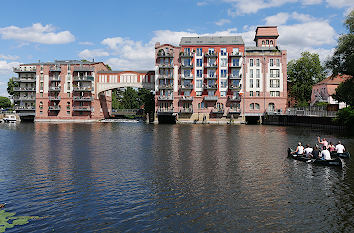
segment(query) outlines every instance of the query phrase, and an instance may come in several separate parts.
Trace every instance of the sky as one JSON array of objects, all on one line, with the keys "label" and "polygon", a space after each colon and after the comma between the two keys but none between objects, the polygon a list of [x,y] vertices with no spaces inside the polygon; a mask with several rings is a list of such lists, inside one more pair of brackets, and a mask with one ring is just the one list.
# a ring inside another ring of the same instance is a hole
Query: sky
[{"label": "sky", "polygon": [[88,0],[63,0],[59,1],[37,0],[2,0],[0,10],[0,96],[8,96],[6,89],[9,78],[17,75],[12,72],[12,67],[17,66],[22,63],[43,62],[58,60],[79,59],[102,61],[109,65],[115,70],[137,70],[154,69],[154,46],[156,42],[178,45],[182,36],[229,35],[241,35],[246,45],[255,45],[253,40],[257,26],[266,25],[278,26],[279,34],[278,43],[280,48],[288,51],[288,60],[299,58],[303,51],[315,52],[319,54],[321,61],[325,61],[333,52],[339,36],[347,32],[343,23],[346,15],[354,8],[354,0],[173,0],[102,0],[98,1]]}]

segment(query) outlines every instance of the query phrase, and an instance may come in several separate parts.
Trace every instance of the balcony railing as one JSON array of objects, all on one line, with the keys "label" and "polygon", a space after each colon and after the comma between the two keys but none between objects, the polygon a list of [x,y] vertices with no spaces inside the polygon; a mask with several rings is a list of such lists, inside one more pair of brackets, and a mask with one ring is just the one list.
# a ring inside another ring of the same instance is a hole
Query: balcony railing
[{"label": "balcony railing", "polygon": [[170,108],[158,108],[157,111],[159,113],[173,113],[174,111],[173,107],[168,107]]},{"label": "balcony railing", "polygon": [[208,52],[203,55],[206,57],[217,57],[218,56],[216,52]]},{"label": "balcony railing", "polygon": [[78,96],[74,96],[73,99],[75,101],[91,101],[94,99],[92,97],[88,97]]},{"label": "balcony railing", "polygon": [[30,92],[35,91],[36,91],[36,88],[34,87],[14,87],[14,91],[32,91]]},{"label": "balcony railing", "polygon": [[217,114],[223,114],[224,112],[224,108],[213,108],[211,111],[212,113]]},{"label": "balcony railing", "polygon": [[61,90],[61,87],[59,86],[50,86],[49,89],[49,91],[55,91],[56,92]]},{"label": "balcony railing", "polygon": [[160,68],[173,68],[173,64],[163,64],[159,63],[158,66]]},{"label": "balcony railing", "polygon": [[242,53],[240,52],[233,52],[228,54],[230,55],[228,56],[233,57],[231,56],[241,57],[242,55]]},{"label": "balcony railing", "polygon": [[179,76],[182,78],[180,79],[191,79],[192,81],[193,77],[193,74],[183,74]]},{"label": "balcony railing", "polygon": [[241,67],[241,63],[229,63],[229,67],[241,68],[239,67]]},{"label": "balcony railing", "polygon": [[180,113],[193,113],[193,108],[181,108],[180,111]]},{"label": "balcony railing", "polygon": [[94,81],[94,77],[92,76],[74,76],[73,79],[73,81],[87,81],[89,82]]},{"label": "balcony railing", "polygon": [[172,89],[173,88],[172,84],[159,84],[158,87],[160,89]]},{"label": "balcony railing", "polygon": [[191,84],[185,84],[187,85],[182,84],[180,87],[182,88],[180,89],[191,90],[193,89],[193,85]]},{"label": "balcony railing", "polygon": [[61,79],[60,76],[51,76],[50,75],[49,80],[53,82],[54,81],[59,81],[60,83]]},{"label": "balcony railing", "polygon": [[173,96],[171,95],[167,95],[169,96],[158,96],[158,100],[169,101],[173,100]]},{"label": "balcony railing", "polygon": [[30,77],[26,78],[22,77],[18,78],[20,77],[14,77],[13,80],[15,82],[27,82],[29,83],[36,82],[36,78],[34,77]]},{"label": "balcony railing", "polygon": [[53,66],[49,68],[49,71],[52,72],[61,72],[61,67],[59,66]]},{"label": "balcony railing", "polygon": [[85,72],[85,71],[89,72],[93,72],[94,71],[94,67],[88,66],[77,66],[73,68],[73,71],[78,71],[76,72],[80,71]]},{"label": "balcony railing", "polygon": [[193,68],[193,64],[189,63],[190,64],[186,63],[182,63],[181,66],[183,68]]},{"label": "balcony railing", "polygon": [[14,101],[35,101],[36,97],[35,99],[35,96],[25,96],[27,97],[21,96],[15,96],[13,97]]},{"label": "balcony railing", "polygon": [[161,53],[161,52],[157,54],[157,57],[166,57],[167,58],[174,57],[174,54],[172,53]]},{"label": "balcony railing", "polygon": [[218,96],[205,96],[204,99],[206,101],[217,101],[218,100]]},{"label": "balcony railing", "polygon": [[230,74],[229,77],[229,79],[241,79],[242,77],[242,75],[240,74],[238,75],[234,74]]},{"label": "balcony railing", "polygon": [[89,106],[73,106],[73,111],[91,111],[91,107]]},{"label": "balcony railing", "polygon": [[49,106],[48,109],[50,111],[60,111],[60,106],[58,105],[54,106]]},{"label": "balcony railing", "polygon": [[191,96],[180,96],[180,100],[183,101],[193,101],[193,97]]},{"label": "balcony railing", "polygon": [[227,98],[229,99],[227,100],[232,101],[241,101],[241,97],[239,96],[231,96]]},{"label": "balcony railing", "polygon": [[209,68],[217,68],[217,63],[206,63],[206,67]]},{"label": "balcony railing", "polygon": [[228,110],[228,114],[241,114],[241,109],[237,108],[231,108]]},{"label": "balcony railing", "polygon": [[161,74],[157,77],[159,77],[159,79],[173,79],[173,75],[165,75]]},{"label": "balcony railing", "polygon": [[193,57],[193,53],[191,52],[187,53],[189,52],[181,52],[180,55],[180,57]]},{"label": "balcony railing", "polygon": [[50,96],[48,97],[50,101],[60,101],[61,99],[61,97],[59,96]]},{"label": "balcony railing", "polygon": [[210,90],[217,89],[218,87],[218,85],[216,84],[206,84],[205,83],[204,88]]},{"label": "balcony railing", "polygon": [[93,91],[93,88],[91,87],[76,87],[78,86],[74,87],[73,88],[74,91],[85,92],[89,92]]},{"label": "balcony railing", "polygon": [[206,79],[216,79],[219,77],[215,74],[213,75],[209,75],[205,74],[204,77]]},{"label": "balcony railing", "polygon": [[241,85],[235,85],[231,84],[230,86],[229,84],[229,89],[234,90],[240,90],[241,89]]},{"label": "balcony railing", "polygon": [[14,69],[13,67],[13,72],[17,73],[22,72],[36,72],[36,67],[29,68],[23,67],[15,67]]},{"label": "balcony railing", "polygon": [[35,106],[15,106],[15,110],[18,111],[35,111]]}]

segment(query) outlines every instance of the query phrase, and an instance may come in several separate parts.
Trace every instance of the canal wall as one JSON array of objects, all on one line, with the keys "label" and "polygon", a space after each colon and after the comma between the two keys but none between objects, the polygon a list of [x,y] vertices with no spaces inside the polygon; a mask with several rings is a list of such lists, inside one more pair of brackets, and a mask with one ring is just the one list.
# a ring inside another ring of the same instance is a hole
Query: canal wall
[{"label": "canal wall", "polygon": [[262,117],[262,124],[267,125],[271,125],[292,126],[303,126],[307,127],[325,129],[329,129],[344,130],[346,126],[338,124],[333,121],[334,117],[329,117],[309,116],[305,116],[285,115],[266,115]]}]

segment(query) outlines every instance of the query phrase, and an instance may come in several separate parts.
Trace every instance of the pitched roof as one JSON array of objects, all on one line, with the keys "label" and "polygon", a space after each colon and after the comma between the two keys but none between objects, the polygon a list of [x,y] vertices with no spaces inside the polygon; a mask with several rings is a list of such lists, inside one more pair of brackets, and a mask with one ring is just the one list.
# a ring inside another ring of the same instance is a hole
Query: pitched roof
[{"label": "pitched roof", "polygon": [[263,36],[279,36],[277,28],[277,26],[258,26],[256,30],[256,37]]},{"label": "pitched roof", "polygon": [[315,84],[316,85],[324,85],[322,84],[331,85],[338,85],[343,82],[347,80],[348,79],[352,78],[352,76],[348,75],[339,74],[336,76],[330,76],[323,80]]},{"label": "pitched roof", "polygon": [[241,36],[202,36],[200,37],[182,37],[180,42],[180,46],[183,45],[232,45],[230,44],[242,45],[245,43],[244,42]]}]

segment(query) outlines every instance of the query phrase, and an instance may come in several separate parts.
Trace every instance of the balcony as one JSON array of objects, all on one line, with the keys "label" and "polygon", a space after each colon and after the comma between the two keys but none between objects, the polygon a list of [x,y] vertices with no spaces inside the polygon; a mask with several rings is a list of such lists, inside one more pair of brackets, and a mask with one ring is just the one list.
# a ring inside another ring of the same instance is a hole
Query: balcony
[{"label": "balcony", "polygon": [[241,57],[242,55],[242,53],[240,52],[233,52],[229,54],[229,57]]},{"label": "balcony", "polygon": [[60,101],[61,99],[61,97],[59,96],[49,96],[48,99],[49,97],[49,101]]},{"label": "balcony", "polygon": [[191,96],[180,96],[180,101],[193,101],[193,97]]},{"label": "balcony", "polygon": [[13,97],[14,101],[35,101],[36,97],[35,99],[35,96],[15,96]]},{"label": "balcony", "polygon": [[89,97],[79,96],[74,96],[73,99],[75,101],[89,102],[93,100],[93,97]]},{"label": "balcony", "polygon": [[172,114],[174,111],[173,107],[168,107],[170,108],[158,108],[157,111],[158,114]]},{"label": "balcony", "polygon": [[18,111],[35,111],[35,106],[15,106],[15,110]]},{"label": "balcony", "polygon": [[72,88],[74,89],[73,90],[77,92],[89,92],[93,91],[93,88],[91,87],[80,87],[76,86]]},{"label": "balcony", "polygon": [[73,71],[76,72],[92,72],[94,71],[94,67],[90,66],[75,66],[77,67],[73,67]]},{"label": "balcony", "polygon": [[28,78],[22,77],[13,77],[13,81],[16,82],[31,83],[36,82],[36,78],[34,77],[26,77]]},{"label": "balcony", "polygon": [[60,93],[61,87],[59,86],[50,86],[49,89],[49,91],[54,92],[58,92],[59,91]]},{"label": "balcony", "polygon": [[205,75],[204,78],[207,79],[216,79],[219,77],[215,74],[213,75]]},{"label": "balcony", "polygon": [[229,63],[229,67],[234,68],[241,68],[241,63]]},{"label": "balcony", "polygon": [[89,106],[73,106],[73,111],[91,111],[91,107]]},{"label": "balcony", "polygon": [[181,108],[180,111],[180,113],[184,113],[191,114],[193,113],[193,108]]},{"label": "balcony", "polygon": [[51,66],[49,69],[50,72],[61,72],[61,67],[59,66]]},{"label": "balcony", "polygon": [[190,64],[183,64],[182,62],[181,67],[182,68],[193,68],[193,64],[189,63]]},{"label": "balcony", "polygon": [[159,84],[158,87],[160,89],[172,89],[173,88],[172,84]]},{"label": "balcony", "polygon": [[206,63],[205,67],[208,68],[217,68],[217,63]]},{"label": "balcony", "polygon": [[181,58],[189,58],[193,57],[193,53],[189,52],[190,53],[186,52],[181,52],[180,55]]},{"label": "balcony", "polygon": [[208,58],[215,57],[217,57],[218,56],[216,52],[207,52],[209,53],[205,53],[204,56]]},{"label": "balcony", "polygon": [[173,75],[162,75],[164,74],[160,75],[162,74],[158,75],[159,79],[173,79]]},{"label": "balcony", "polygon": [[215,90],[219,87],[218,86],[217,84],[205,84],[204,87],[205,89],[210,90]]},{"label": "balcony", "polygon": [[89,82],[94,81],[94,77],[92,76],[74,76],[73,79],[73,81],[77,82],[80,81],[85,82]]},{"label": "balcony", "polygon": [[158,100],[161,101],[172,101],[173,100],[173,96],[171,95],[167,95],[169,96],[158,96]]},{"label": "balcony", "polygon": [[241,97],[239,96],[229,96],[228,99],[229,101],[234,102],[234,101],[237,102],[241,101]]},{"label": "balcony", "polygon": [[48,109],[50,111],[60,111],[60,106],[58,105],[54,105],[56,106],[49,106]]},{"label": "balcony", "polygon": [[157,55],[157,57],[166,58],[170,58],[174,57],[174,54],[172,53],[159,52]]},{"label": "balcony", "polygon": [[237,108],[231,108],[228,110],[228,114],[241,114],[241,109]]},{"label": "balcony", "polygon": [[230,86],[229,84],[229,89],[232,90],[241,90],[241,85],[235,85],[231,84]]},{"label": "balcony", "polygon": [[16,91],[17,93],[17,91],[21,92],[21,91],[25,92],[28,91],[32,92],[36,91],[36,88],[34,87],[14,87],[14,91]]},{"label": "balcony", "polygon": [[193,89],[193,85],[191,84],[187,84],[185,85],[183,84],[179,87],[183,90],[192,90]]},{"label": "balcony", "polygon": [[218,100],[218,96],[205,96],[204,99],[204,101],[217,101]]},{"label": "balcony", "polygon": [[173,68],[173,64],[163,64],[159,63],[158,66],[160,68],[170,68],[168,69]]},{"label": "balcony", "polygon": [[224,112],[224,108],[213,108],[211,111],[211,113],[218,114],[223,114]]},{"label": "balcony", "polygon": [[49,79],[49,81],[54,82],[60,82],[61,80],[60,76],[50,76]]},{"label": "balcony", "polygon": [[15,67],[14,69],[13,67],[13,72],[17,73],[21,73],[32,72],[36,73],[36,67],[29,68],[25,67]]},{"label": "balcony", "polygon": [[234,74],[230,74],[229,77],[229,79],[242,79],[242,75],[240,74],[238,75]]},{"label": "balcony", "polygon": [[187,79],[193,80],[193,74],[182,74],[184,75],[180,75],[181,79],[186,79],[189,80]]}]

